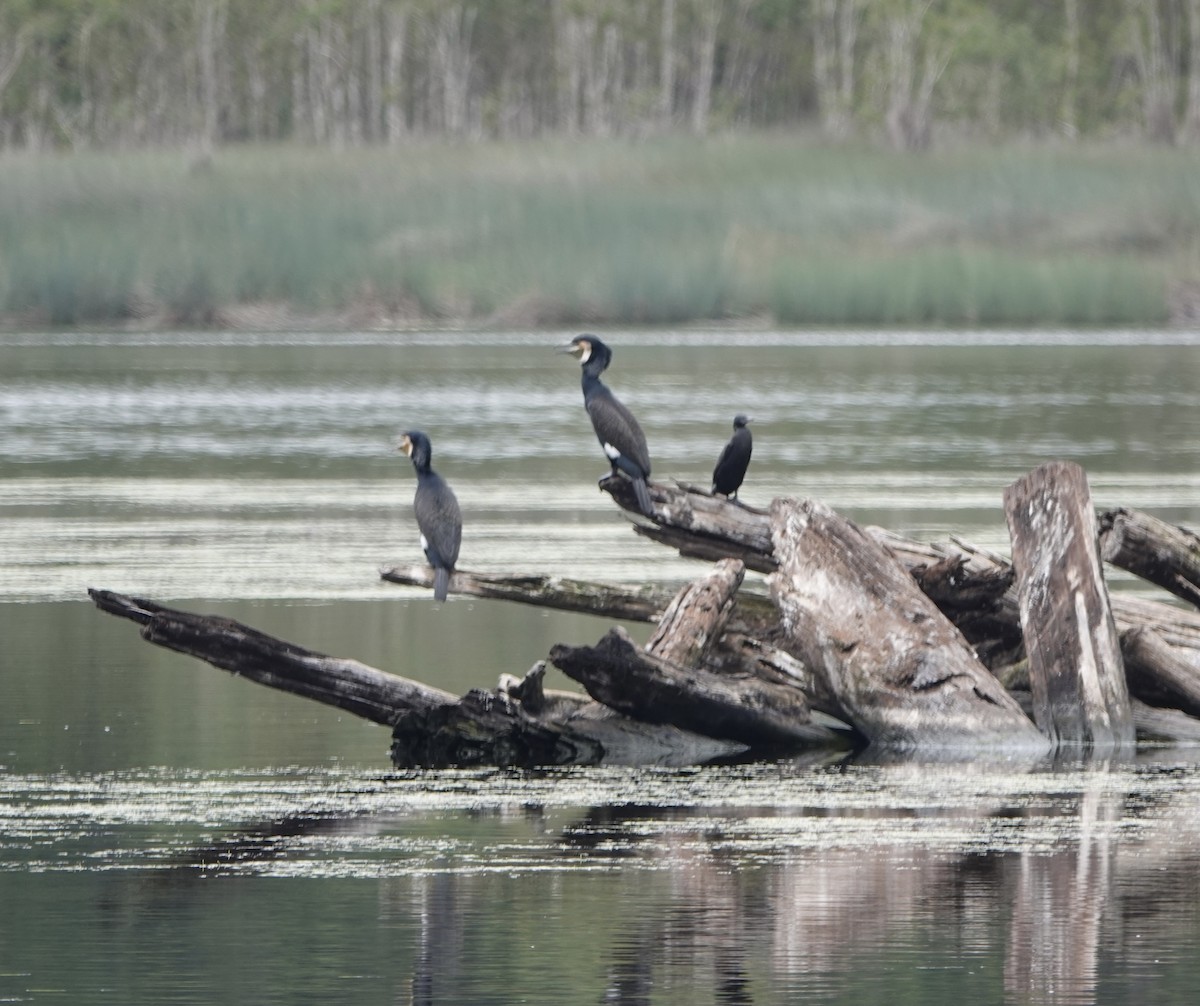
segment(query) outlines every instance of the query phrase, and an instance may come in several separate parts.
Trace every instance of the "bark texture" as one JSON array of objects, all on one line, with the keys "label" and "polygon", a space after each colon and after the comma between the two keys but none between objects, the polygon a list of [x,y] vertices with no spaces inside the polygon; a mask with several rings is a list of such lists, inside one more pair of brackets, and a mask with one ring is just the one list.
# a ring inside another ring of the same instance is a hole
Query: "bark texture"
[{"label": "bark texture", "polygon": [[1105,560],[1162,587],[1196,607],[1200,607],[1200,535],[1185,528],[1169,524],[1148,514],[1126,508],[1106,510],[1099,519],[1101,554]]},{"label": "bark texture", "polygon": [[1075,463],[1058,461],[1044,464],[1008,487],[1003,498],[1013,544],[1013,557],[1036,721],[1054,743],[1086,744],[1099,749],[1121,749],[1134,744],[1134,730],[1116,625],[1109,604],[1098,544],[1098,527],[1084,471]]},{"label": "bark texture", "polygon": [[814,673],[823,676],[856,727],[876,745],[899,748],[1010,745],[1045,747],[1045,742],[1015,702],[976,657],[966,640],[919,589],[908,571],[867,533],[817,501],[775,500],[770,514],[776,555],[784,557],[769,583],[788,635]]}]

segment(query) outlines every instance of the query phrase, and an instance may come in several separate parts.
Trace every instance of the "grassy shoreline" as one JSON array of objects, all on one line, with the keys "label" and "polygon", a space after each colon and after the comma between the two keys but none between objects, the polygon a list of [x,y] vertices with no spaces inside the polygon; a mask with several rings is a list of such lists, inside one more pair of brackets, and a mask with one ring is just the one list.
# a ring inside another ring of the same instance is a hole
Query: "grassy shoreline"
[{"label": "grassy shoreline", "polygon": [[177,151],[0,156],[0,323],[9,328],[72,327],[374,328],[456,324],[526,326],[682,324],[752,319],[780,325],[1082,326],[1194,323],[1200,318],[1200,178],[1188,151],[1130,146],[1044,146],[966,147],[915,157],[867,147],[831,147],[794,135],[763,134],[706,139],[415,145],[401,149],[226,148],[201,161]]}]

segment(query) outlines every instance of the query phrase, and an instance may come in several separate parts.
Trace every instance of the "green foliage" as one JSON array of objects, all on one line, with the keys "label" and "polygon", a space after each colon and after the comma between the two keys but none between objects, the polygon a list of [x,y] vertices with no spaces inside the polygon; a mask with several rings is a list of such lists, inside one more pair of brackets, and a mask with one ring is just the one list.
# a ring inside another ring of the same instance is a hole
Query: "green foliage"
[{"label": "green foliage", "polygon": [[[335,146],[402,141],[414,135],[514,138],[585,134],[597,137],[720,128],[834,126],[819,115],[832,99],[847,116],[832,135],[880,136],[887,118],[908,115],[917,134],[986,136],[1154,134],[1146,100],[1165,93],[1182,133],[1196,140],[1195,110],[1188,107],[1196,64],[1197,15],[1191,0],[799,0],[674,0],[671,5],[623,0],[317,0],[302,5],[284,0],[0,0],[0,148],[88,148],[294,140]],[[928,71],[934,70],[928,103],[920,93]]]}]

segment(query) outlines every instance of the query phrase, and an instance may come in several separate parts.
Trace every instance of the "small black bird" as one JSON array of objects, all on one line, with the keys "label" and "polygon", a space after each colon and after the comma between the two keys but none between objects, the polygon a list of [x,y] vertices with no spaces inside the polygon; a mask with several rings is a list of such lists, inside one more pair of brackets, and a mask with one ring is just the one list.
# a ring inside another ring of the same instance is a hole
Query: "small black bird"
[{"label": "small black bird", "polygon": [[752,453],[752,436],[748,424],[753,420],[743,414],[737,414],[733,421],[733,435],[723,449],[714,468],[712,478],[712,493],[735,498],[744,478]]},{"label": "small black bird", "polygon": [[652,469],[645,437],[636,419],[601,380],[599,375],[608,367],[612,357],[612,350],[595,335],[585,334],[577,337],[560,351],[577,356],[581,363],[584,403],[599,441],[615,475],[620,471],[631,480],[640,510],[647,516],[653,516],[653,508],[646,481]]},{"label": "small black bird", "polygon": [[431,467],[431,445],[428,436],[423,432],[414,430],[403,433],[397,447],[412,460],[417,479],[417,486],[414,497],[414,509],[422,547],[428,561],[435,571],[434,596],[437,601],[446,601],[450,576],[454,569],[459,553],[462,529],[461,513],[457,499],[451,488]]}]

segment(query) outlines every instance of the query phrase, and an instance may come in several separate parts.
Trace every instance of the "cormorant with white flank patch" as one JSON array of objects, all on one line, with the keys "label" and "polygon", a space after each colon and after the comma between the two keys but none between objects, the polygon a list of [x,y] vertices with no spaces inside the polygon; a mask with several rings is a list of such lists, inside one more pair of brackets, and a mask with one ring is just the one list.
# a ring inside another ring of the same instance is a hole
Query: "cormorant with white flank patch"
[{"label": "cormorant with white flank patch", "polygon": [[600,379],[600,374],[608,367],[612,357],[612,350],[595,335],[585,334],[577,337],[561,350],[579,357],[582,373],[582,387],[585,406],[600,444],[612,467],[613,474],[622,473],[631,480],[640,510],[647,516],[653,516],[653,509],[646,481],[652,469],[645,437],[636,419]]},{"label": "cormorant with white flank patch", "polygon": [[752,436],[747,424],[753,420],[743,414],[737,414],[733,421],[733,435],[722,451],[714,468],[712,478],[712,493],[735,498],[744,478],[752,453]]},{"label": "cormorant with white flank patch", "polygon": [[460,550],[462,526],[461,512],[456,496],[449,486],[431,467],[431,443],[425,432],[413,430],[402,434],[398,448],[411,459],[417,478],[417,486],[414,497],[414,509],[422,546],[427,560],[435,571],[434,596],[437,601],[446,601],[450,576],[454,570]]}]

